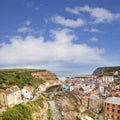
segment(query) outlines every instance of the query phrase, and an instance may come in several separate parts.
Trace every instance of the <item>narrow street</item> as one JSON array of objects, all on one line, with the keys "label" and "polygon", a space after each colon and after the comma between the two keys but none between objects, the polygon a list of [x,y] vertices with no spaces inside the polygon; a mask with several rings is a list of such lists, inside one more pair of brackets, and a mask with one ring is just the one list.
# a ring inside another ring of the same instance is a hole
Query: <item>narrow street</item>
[{"label": "narrow street", "polygon": [[48,101],[51,107],[52,113],[53,111],[53,120],[61,120],[61,118],[59,114],[59,112],[56,107],[55,103],[52,99],[51,101]]}]

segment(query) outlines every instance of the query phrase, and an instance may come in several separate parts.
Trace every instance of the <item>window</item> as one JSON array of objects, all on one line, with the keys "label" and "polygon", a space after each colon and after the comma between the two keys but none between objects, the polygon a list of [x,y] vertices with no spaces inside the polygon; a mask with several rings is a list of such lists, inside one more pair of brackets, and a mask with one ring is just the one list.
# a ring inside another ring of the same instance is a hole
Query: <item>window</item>
[{"label": "window", "polygon": [[118,108],[120,108],[120,105],[118,105]]},{"label": "window", "polygon": [[114,118],[114,115],[112,115],[112,118]]},{"label": "window", "polygon": [[118,110],[118,113],[120,113],[120,110]]},{"label": "window", "polygon": [[119,120],[120,119],[119,115],[117,118],[117,120]]},{"label": "window", "polygon": [[114,109],[112,109],[112,112],[114,112]]},{"label": "window", "polygon": [[112,106],[113,107],[115,107],[114,103]]},{"label": "window", "polygon": [[107,108],[107,111],[109,111],[109,108]]}]

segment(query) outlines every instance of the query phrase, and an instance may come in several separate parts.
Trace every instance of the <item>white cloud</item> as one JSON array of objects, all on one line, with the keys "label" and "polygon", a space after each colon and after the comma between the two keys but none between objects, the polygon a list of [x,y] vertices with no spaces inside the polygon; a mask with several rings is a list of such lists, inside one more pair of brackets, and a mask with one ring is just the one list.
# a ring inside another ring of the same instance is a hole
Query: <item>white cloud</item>
[{"label": "white cloud", "polygon": [[70,13],[78,15],[80,14],[79,9],[80,8],[76,6],[74,9],[67,7],[65,10]]},{"label": "white cloud", "polygon": [[17,31],[19,33],[32,34],[39,32],[37,30],[30,27],[31,22],[32,23],[30,20],[26,20],[23,24],[23,26],[18,28]]},{"label": "white cloud", "polygon": [[28,34],[32,33],[35,33],[35,30],[29,27],[21,27],[17,29],[17,32],[20,33],[30,33]]},{"label": "white cloud", "polygon": [[[66,8],[66,11],[73,14],[81,14],[83,12],[88,12],[90,15],[91,16],[95,19],[93,22],[94,23],[102,23],[114,21],[119,20],[120,22],[120,13],[113,13],[110,11],[104,8],[97,7],[95,8],[90,7],[87,5],[83,6],[85,7],[80,7],[70,8]],[[76,12],[73,12],[74,11]]]},{"label": "white cloud", "polygon": [[92,42],[98,42],[98,38],[94,37],[93,37],[89,40]]},{"label": "white cloud", "polygon": [[84,32],[89,32],[93,33],[93,32],[97,33],[101,32],[97,29],[95,28],[88,29],[86,28],[85,27]]},{"label": "white cloud", "polygon": [[52,21],[58,24],[60,24],[64,26],[66,26],[72,28],[76,28],[84,25],[85,23],[85,21],[83,19],[79,18],[76,20],[71,19],[67,19],[61,16],[55,16],[51,18]]},{"label": "white cloud", "polygon": [[64,29],[60,30],[51,30],[51,33],[53,37],[53,40],[49,41],[44,40],[44,37],[42,36],[35,38],[37,37],[31,36],[27,36],[24,38],[23,38],[20,36],[16,36],[10,39],[10,44],[4,43],[0,48],[0,66],[10,66],[8,65],[17,66],[23,66],[27,65],[36,66],[42,65],[45,66],[60,65],[63,63],[82,64],[86,64],[93,63],[91,64],[99,63],[103,60],[101,56],[101,55],[104,51],[104,49],[97,48],[88,46],[89,45],[83,44],[76,44],[72,41],[75,40],[77,38],[75,34],[69,29]]},{"label": "white cloud", "polygon": [[32,22],[29,20],[28,20],[24,22],[24,25],[29,26]]}]

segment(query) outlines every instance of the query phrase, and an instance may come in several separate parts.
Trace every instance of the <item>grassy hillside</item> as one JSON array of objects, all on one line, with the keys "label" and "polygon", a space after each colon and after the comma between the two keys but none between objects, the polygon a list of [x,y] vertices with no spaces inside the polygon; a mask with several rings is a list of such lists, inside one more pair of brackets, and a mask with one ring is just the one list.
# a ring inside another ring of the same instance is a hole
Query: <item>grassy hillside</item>
[{"label": "grassy hillside", "polygon": [[120,70],[120,66],[113,66],[109,67],[100,67],[96,69],[93,73],[93,75],[99,75],[97,76],[108,75],[113,75],[114,72]]},{"label": "grassy hillside", "polygon": [[0,87],[1,89],[5,89],[11,86],[16,84],[17,85],[21,88],[25,85],[27,85],[25,84],[31,85],[35,88],[40,84],[45,82],[46,81],[40,78],[37,78],[32,76],[31,73],[38,72],[42,71],[42,72],[47,70],[30,69],[6,69],[4,70],[0,70]]},{"label": "grassy hillside", "polygon": [[39,97],[36,101],[30,101],[26,104],[20,104],[15,106],[11,108],[7,108],[6,112],[4,112],[2,116],[0,117],[2,117],[1,120],[33,120],[33,118],[32,114],[35,113],[42,115],[38,112],[40,112],[40,110],[42,110],[46,101],[46,100],[42,95],[40,96]]}]

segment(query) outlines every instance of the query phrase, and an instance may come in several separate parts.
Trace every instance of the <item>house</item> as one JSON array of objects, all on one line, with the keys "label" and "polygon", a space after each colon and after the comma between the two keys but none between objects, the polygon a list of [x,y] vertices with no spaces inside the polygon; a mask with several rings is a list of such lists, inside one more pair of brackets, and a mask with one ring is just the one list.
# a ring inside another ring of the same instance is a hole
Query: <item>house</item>
[{"label": "house", "polygon": [[26,85],[22,90],[22,95],[25,97],[23,98],[30,99],[34,96],[32,96],[33,92],[33,87],[31,86]]},{"label": "house", "polygon": [[74,86],[70,86],[70,91],[73,91],[74,90]]},{"label": "house", "polygon": [[13,87],[8,88],[5,90],[0,90],[0,102],[1,106],[12,106],[17,104],[21,102],[21,92],[20,88],[16,85],[15,86],[11,86]]},{"label": "house", "polygon": [[110,84],[108,83],[114,82],[114,77],[112,76],[104,76],[101,78],[103,79],[101,80],[107,84]]},{"label": "house", "polygon": [[38,88],[39,93],[40,92],[45,90],[43,89],[46,88],[42,85],[39,85]]},{"label": "house", "polygon": [[89,98],[89,109],[96,113],[102,112],[101,111],[103,107],[103,100],[97,95],[91,94]]},{"label": "house", "polygon": [[81,100],[82,105],[86,108],[88,108],[89,104],[89,97],[87,96],[83,96]]},{"label": "house", "polygon": [[16,85],[14,86],[13,86],[10,88],[9,89],[13,92],[14,98],[14,103],[15,105],[21,102],[21,92],[20,88]]},{"label": "house", "polygon": [[105,116],[105,120],[109,120],[107,119],[114,120],[120,120],[120,97],[108,97],[105,101],[104,106],[105,110],[104,114]]},{"label": "house", "polygon": [[6,89],[4,93],[6,94],[3,94],[3,98],[5,101],[5,106],[13,106],[14,104],[14,94],[12,90],[8,89]]},{"label": "house", "polygon": [[6,96],[4,92],[4,90],[0,89],[0,107],[6,106]]},{"label": "house", "polygon": [[68,86],[64,85],[63,84],[62,91],[64,92],[68,90],[70,88]]},{"label": "house", "polygon": [[104,86],[100,86],[99,89],[100,94],[101,93],[105,93],[105,89]]},{"label": "house", "polygon": [[98,89],[97,91],[96,89],[92,91],[91,94],[98,95],[99,94]]},{"label": "house", "polygon": [[82,87],[84,93],[88,93],[92,91],[91,85],[90,87],[89,85],[87,86]]},{"label": "house", "polygon": [[102,96],[103,95],[105,94],[105,83],[103,82],[101,82],[99,86],[99,92]]}]

